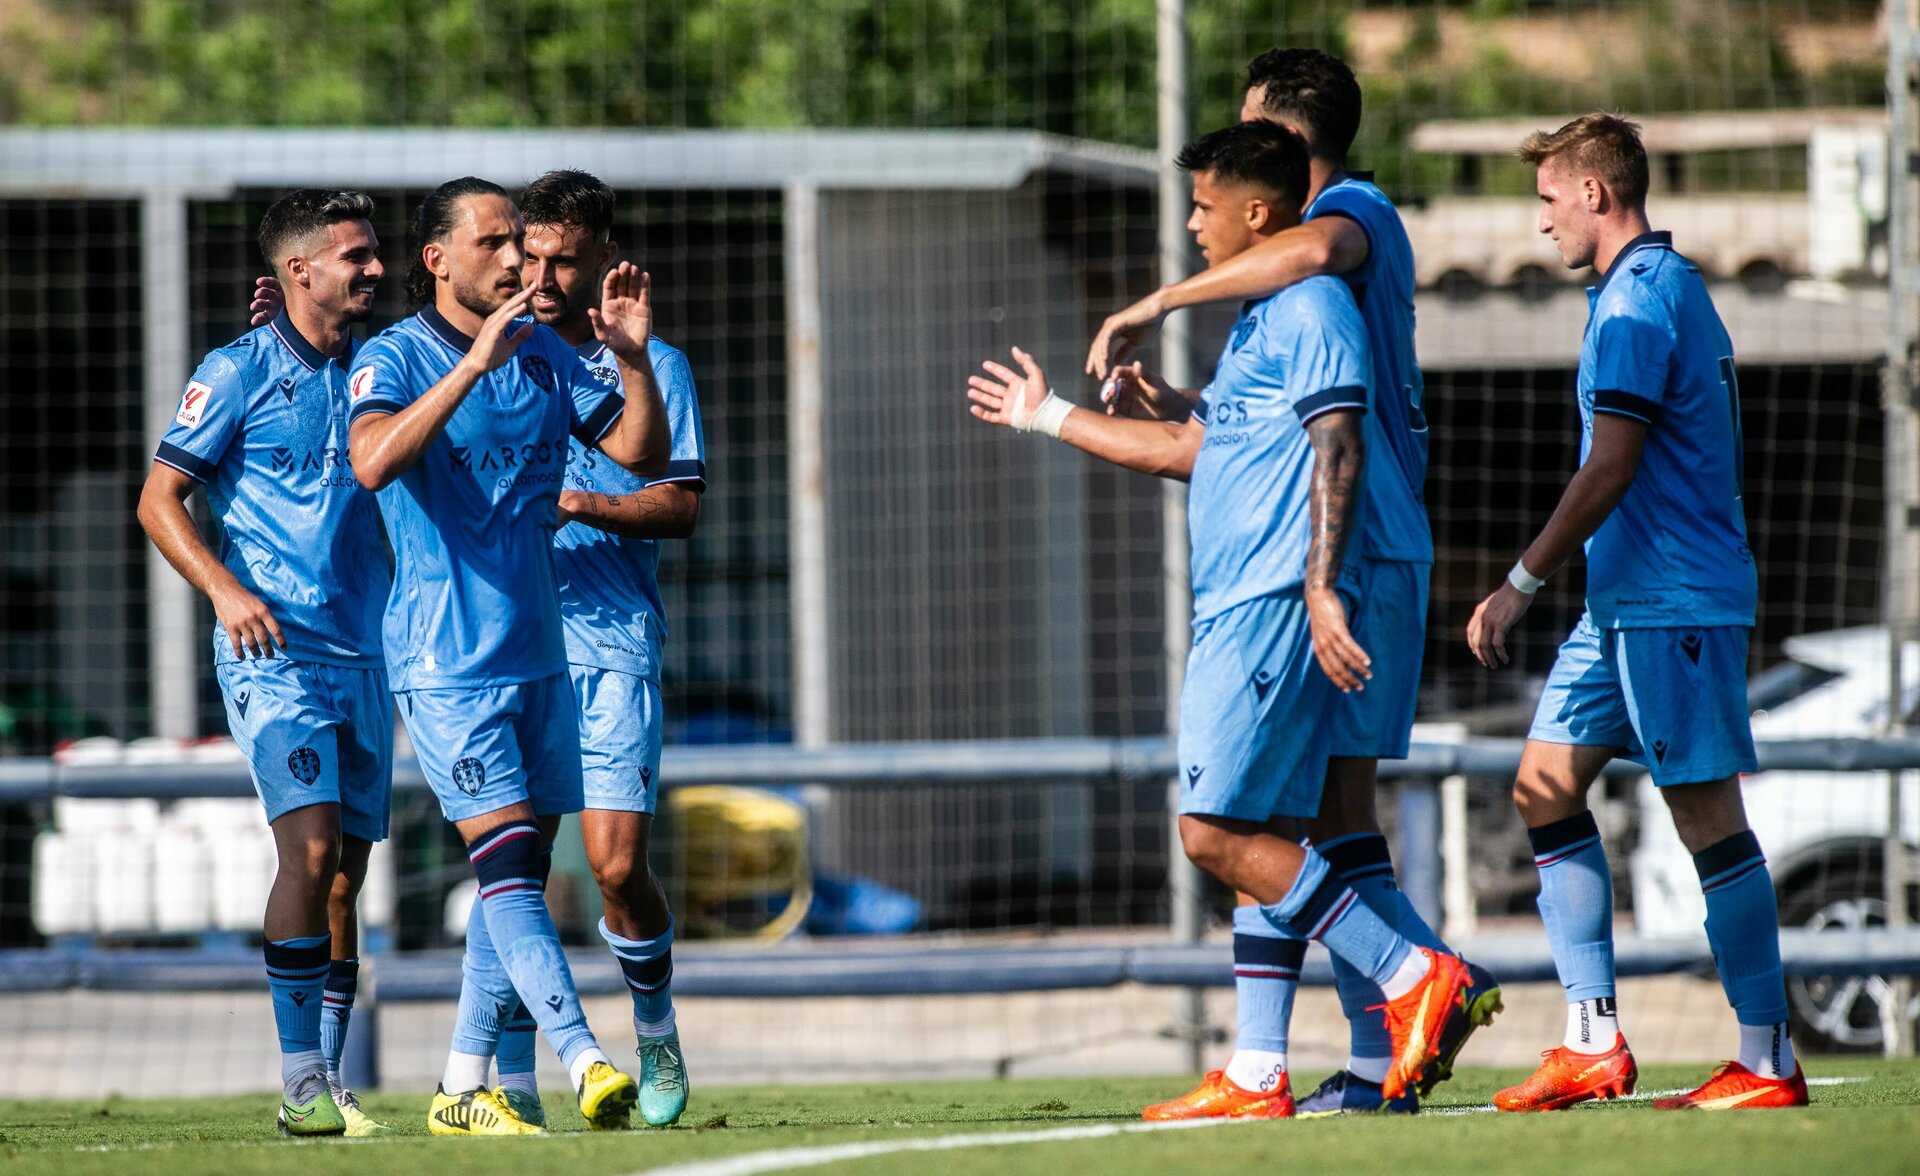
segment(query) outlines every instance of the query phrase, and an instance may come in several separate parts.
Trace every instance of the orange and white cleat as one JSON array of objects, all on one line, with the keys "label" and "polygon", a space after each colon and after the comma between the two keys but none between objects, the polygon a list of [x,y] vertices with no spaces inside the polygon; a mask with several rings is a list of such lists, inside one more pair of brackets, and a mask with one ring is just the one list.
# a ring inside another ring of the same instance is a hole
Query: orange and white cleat
[{"label": "orange and white cleat", "polygon": [[1287,1076],[1282,1074],[1275,1090],[1262,1092],[1247,1090],[1226,1077],[1222,1069],[1207,1073],[1198,1087],[1181,1098],[1147,1107],[1142,1114],[1143,1119],[1157,1121],[1216,1118],[1245,1119],[1283,1119],[1293,1117],[1295,1106]]},{"label": "orange and white cleat", "polygon": [[1638,1079],[1637,1066],[1623,1038],[1617,1035],[1613,1048],[1602,1054],[1583,1054],[1561,1046],[1542,1052],[1543,1064],[1524,1082],[1494,1095],[1494,1105],[1501,1111],[1528,1112],[1561,1110],[1586,1101],[1614,1099],[1633,1093]]},{"label": "orange and white cleat", "polygon": [[1792,1077],[1781,1079],[1760,1077],[1734,1060],[1720,1065],[1706,1083],[1688,1094],[1654,1100],[1654,1108],[1664,1110],[1705,1110],[1758,1109],[1803,1106],[1809,1105],[1809,1094],[1803,1071],[1797,1064]]},{"label": "orange and white cleat", "polygon": [[1458,957],[1417,946],[1413,949],[1428,957],[1428,975],[1411,991],[1383,1006],[1394,1053],[1394,1060],[1382,1084],[1383,1096],[1391,1101],[1418,1083],[1423,1073],[1436,1061],[1455,1019],[1466,1017],[1465,993],[1472,980],[1467,964]]}]

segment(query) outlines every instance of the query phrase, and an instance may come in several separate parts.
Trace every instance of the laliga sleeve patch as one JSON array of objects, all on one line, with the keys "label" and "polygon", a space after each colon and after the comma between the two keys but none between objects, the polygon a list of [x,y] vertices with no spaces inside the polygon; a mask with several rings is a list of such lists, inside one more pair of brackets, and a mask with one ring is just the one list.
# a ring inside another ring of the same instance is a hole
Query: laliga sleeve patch
[{"label": "laliga sleeve patch", "polygon": [[176,423],[187,428],[194,428],[199,424],[209,403],[213,390],[211,386],[197,381],[190,381],[184,392],[180,407],[176,415]]},{"label": "laliga sleeve patch", "polygon": [[375,369],[371,367],[364,367],[352,373],[349,381],[350,399],[357,400],[373,391],[375,380]]}]

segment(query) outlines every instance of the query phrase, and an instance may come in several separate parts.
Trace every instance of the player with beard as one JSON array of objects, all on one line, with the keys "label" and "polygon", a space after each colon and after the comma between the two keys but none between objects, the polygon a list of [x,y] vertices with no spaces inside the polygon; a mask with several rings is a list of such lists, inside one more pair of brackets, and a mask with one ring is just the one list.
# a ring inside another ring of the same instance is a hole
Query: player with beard
[{"label": "player with beard", "polygon": [[406,290],[420,311],[367,344],[350,379],[354,471],[377,494],[396,556],[395,584],[384,623],[391,682],[423,771],[466,843],[480,889],[469,920],[461,1000],[450,1058],[427,1119],[434,1134],[538,1134],[486,1087],[500,1022],[524,1002],[568,1069],[582,1115],[594,1129],[624,1128],[638,1095],[634,1080],[613,1066],[588,1027],[544,894],[546,852],[561,816],[583,806],[578,710],[569,680],[551,551],[571,436],[637,477],[652,478],[665,471],[671,434],[647,353],[651,322],[647,277],[625,263],[609,271],[588,320],[615,357],[621,394],[595,377],[568,343],[545,326],[520,319],[544,278],[521,282],[523,226],[515,203],[495,184],[469,177],[443,184],[423,202],[415,222],[416,256]]}]

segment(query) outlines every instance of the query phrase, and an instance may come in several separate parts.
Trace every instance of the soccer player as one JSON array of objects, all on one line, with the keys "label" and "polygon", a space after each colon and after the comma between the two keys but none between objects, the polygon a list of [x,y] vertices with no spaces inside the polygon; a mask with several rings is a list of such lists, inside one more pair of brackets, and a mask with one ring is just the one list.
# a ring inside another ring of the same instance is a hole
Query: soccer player
[{"label": "soccer player", "polygon": [[[407,280],[408,298],[422,309],[370,341],[355,361],[350,412],[353,470],[378,496],[396,557],[395,585],[384,621],[391,682],[423,770],[467,845],[480,890],[468,928],[461,1009],[449,1062],[427,1119],[435,1134],[538,1134],[486,1088],[497,1023],[523,1002],[568,1068],[583,1116],[594,1129],[624,1128],[638,1095],[633,1079],[613,1067],[588,1027],[544,897],[544,855],[561,815],[583,804],[578,716],[567,668],[550,548],[571,434],[638,476],[655,476],[665,468],[669,440],[664,408],[647,359],[650,314],[645,276],[625,263],[609,272],[590,321],[616,357],[621,394],[594,377],[567,343],[545,326],[518,321],[541,282],[521,281],[523,224],[512,200],[493,183],[470,177],[444,183],[422,202],[414,227],[418,250]],[[492,1032],[477,1040],[464,1031],[490,1020]]]},{"label": "soccer player", "polygon": [[[353,478],[348,449],[348,371],[355,352],[350,327],[369,318],[381,273],[370,198],[358,192],[304,189],[288,193],[269,208],[258,230],[259,247],[284,290],[284,312],[203,360],[188,384],[144,485],[137,514],[149,538],[177,571],[211,600],[216,616],[214,660],[233,738],[246,755],[276,843],[278,864],[264,919],[264,955],[281,1050],[284,1088],[278,1126],[285,1135],[385,1135],[339,1081],[340,1056],[357,974],[357,901],[372,844],[388,834],[393,714],[383,666],[379,618],[391,584],[374,499]],[[223,529],[219,556],[202,541],[184,502],[200,485]]]},{"label": "soccer player", "polygon": [[[1444,944],[1398,888],[1375,806],[1378,760],[1406,758],[1417,703],[1433,548],[1423,499],[1429,452],[1422,377],[1414,355],[1413,252],[1394,204],[1364,174],[1347,171],[1346,158],[1362,117],[1362,90],[1345,62],[1315,49],[1274,49],[1250,62],[1241,118],[1270,121],[1303,136],[1312,155],[1304,221],[1108,317],[1090,350],[1087,371],[1102,378],[1167,312],[1210,302],[1263,298],[1316,275],[1340,276],[1353,292],[1366,328],[1375,381],[1367,425],[1366,509],[1360,544],[1367,592],[1353,622],[1353,639],[1373,657],[1362,670],[1347,678],[1329,669],[1345,693],[1336,708],[1327,786],[1319,813],[1302,828],[1342,878],[1402,935],[1428,948],[1444,951]],[[1335,983],[1352,1032],[1349,1061],[1298,1104],[1301,1116],[1418,1108],[1418,1098],[1447,1077],[1468,1036],[1502,1008],[1500,989],[1491,975],[1473,966],[1467,1008],[1417,1089],[1388,1101],[1380,1088],[1392,1057],[1381,1024],[1366,1011],[1382,1002],[1374,985],[1336,956]],[[1305,944],[1259,916],[1244,894],[1234,919],[1238,1033],[1226,1074],[1244,1085],[1274,1067]],[[1141,379],[1134,364],[1110,411],[1149,417],[1184,416],[1184,400]],[[1162,1105],[1156,1113],[1175,1118],[1223,1108],[1204,1086],[1189,1098]]]},{"label": "soccer player", "polygon": [[[553,554],[571,683],[579,710],[585,805],[580,820],[587,856],[604,900],[600,932],[620,964],[632,996],[640,1062],[639,1110],[649,1125],[669,1126],[685,1111],[688,1087],[670,992],[673,920],[648,862],[650,825],[657,797],[662,731],[660,685],[666,624],[656,576],[661,540],[687,538],[697,523],[704,484],[704,443],[691,370],[683,353],[652,335],[646,349],[672,428],[672,451],[666,469],[653,479],[640,479],[572,437]],[[603,279],[619,251],[611,238],[615,193],[585,172],[562,170],[543,175],[524,190],[518,203],[527,226],[523,277],[532,289],[532,313],[575,349],[597,379],[610,386],[619,380],[616,356],[597,336],[588,311],[598,305]],[[534,1071],[534,1027],[523,1006],[500,1029],[498,1094],[523,1118],[544,1122]]]},{"label": "soccer player", "polygon": [[[1301,946],[1288,960],[1273,952],[1253,957],[1265,970],[1296,973],[1306,939],[1318,939],[1385,992],[1375,1010],[1392,1045],[1382,1087],[1389,1100],[1418,1082],[1463,1011],[1468,969],[1456,956],[1408,942],[1333,871],[1325,855],[1271,829],[1273,819],[1311,817],[1319,807],[1339,682],[1352,682],[1367,658],[1348,631],[1347,617],[1364,587],[1346,549],[1359,517],[1365,445],[1362,425],[1373,380],[1365,329],[1351,291],[1335,277],[1311,277],[1247,304],[1191,417],[1162,422],[1113,417],[1073,407],[1050,391],[1040,367],[1016,349],[1021,374],[993,362],[970,380],[976,417],[1027,432],[1041,432],[1128,469],[1189,481],[1195,630],[1180,711],[1181,835],[1193,862],[1253,900],[1235,929],[1259,920]],[[1184,149],[1178,163],[1193,176],[1192,230],[1211,267],[1219,266],[1298,224],[1310,181],[1307,146],[1298,134],[1267,122],[1247,122],[1206,135]],[[1287,1006],[1275,1010],[1258,1074],[1212,1072],[1175,1113],[1150,1107],[1150,1118],[1208,1114],[1281,1119],[1295,1111],[1285,1061]],[[1123,368],[1121,380],[1156,378]]]},{"label": "soccer player", "polygon": [[1669,233],[1651,231],[1645,208],[1649,166],[1635,123],[1595,113],[1526,140],[1519,154],[1537,169],[1541,232],[1552,236],[1567,267],[1599,271],[1579,363],[1577,394],[1582,426],[1581,463],[1549,521],[1470,621],[1466,635],[1476,658],[1491,669],[1507,663],[1506,639],[1541,585],[1585,545],[1588,566],[1587,611],[1559,651],[1524,749],[1514,791],[1541,877],[1540,909],[1569,1005],[1566,1037],[1530,1079],[1495,1096],[1501,1110],[1551,1110],[1632,1092],[1638,1072],[1618,1025],[1612,939],[1612,881],[1587,793],[1609,760],[1621,754],[1647,765],[1698,868],[1707,904],[1706,932],[1739,1027],[1739,1055],[1692,1093],[1656,1101],[1655,1107],[1719,1109],[1805,1105],[1809,1097],[1789,1037],[1775,895],[1761,847],[1745,820],[1738,775],[1756,769],[1744,679],[1758,586],[1742,513],[1742,434],[1732,346],[1697,267],[1675,250]]}]

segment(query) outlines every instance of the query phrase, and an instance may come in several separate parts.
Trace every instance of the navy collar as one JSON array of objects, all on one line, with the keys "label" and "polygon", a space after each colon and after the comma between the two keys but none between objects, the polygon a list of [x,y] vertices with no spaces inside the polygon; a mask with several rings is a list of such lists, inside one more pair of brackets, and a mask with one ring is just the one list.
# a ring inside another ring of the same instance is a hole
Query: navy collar
[{"label": "navy collar", "polygon": [[430,302],[418,312],[417,317],[432,333],[448,346],[463,354],[467,353],[472,347],[474,340],[450,324]]},{"label": "navy collar", "polygon": [[1641,249],[1650,247],[1672,249],[1672,236],[1670,231],[1660,231],[1656,230],[1641,234],[1627,243],[1616,256],[1608,271],[1602,275],[1600,282],[1594,287],[1596,297],[1602,292],[1615,274],[1621,271],[1632,254]]},{"label": "navy collar", "polygon": [[576,352],[582,360],[590,363],[598,360],[606,350],[606,345],[596,337],[591,338],[575,347]]},{"label": "navy collar", "polygon": [[[292,354],[310,371],[318,371],[333,358],[313,346],[291,322],[287,312],[283,311],[269,323],[271,331]],[[352,343],[349,337],[348,349],[340,358],[344,364],[352,356]]]}]

